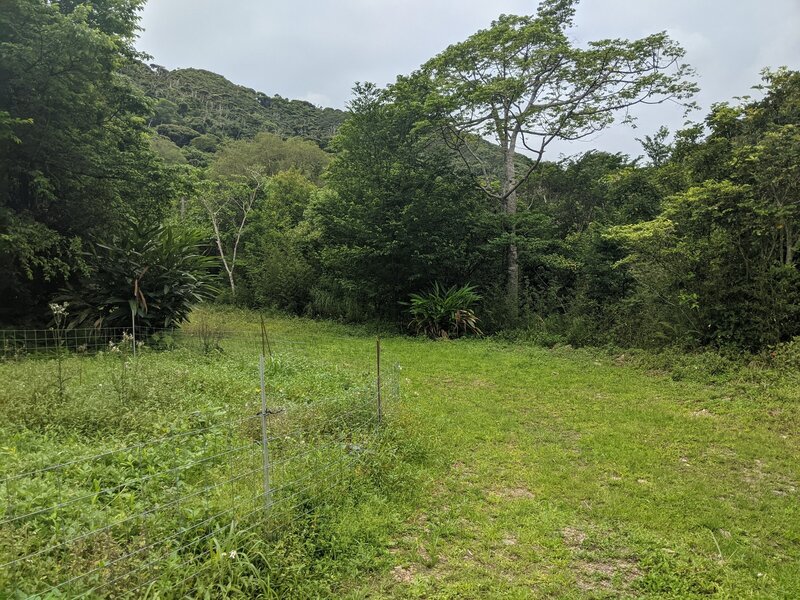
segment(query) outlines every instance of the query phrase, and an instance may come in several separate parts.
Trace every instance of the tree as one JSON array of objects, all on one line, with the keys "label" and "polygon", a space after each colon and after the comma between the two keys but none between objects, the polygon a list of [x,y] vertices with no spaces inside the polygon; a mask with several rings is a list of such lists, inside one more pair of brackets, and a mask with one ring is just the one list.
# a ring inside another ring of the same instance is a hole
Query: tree
[{"label": "tree", "polygon": [[644,139],[635,138],[642,146],[652,166],[656,167],[660,167],[664,165],[668,159],[672,150],[671,146],[666,141],[669,136],[669,129],[662,125],[653,136],[645,135]]},{"label": "tree", "polygon": [[257,134],[253,140],[238,140],[227,144],[219,150],[214,162],[214,172],[226,177],[246,175],[248,169],[259,168],[264,175],[271,176],[279,172],[294,169],[298,171],[311,181],[319,183],[324,169],[330,159],[329,155],[312,142],[296,138],[283,139],[277,135],[265,132]]},{"label": "tree", "polygon": [[438,281],[447,286],[466,283],[488,262],[495,271],[492,248],[487,247],[488,211],[471,182],[459,168],[456,157],[435,137],[415,125],[423,117],[418,105],[397,99],[395,90],[381,90],[370,84],[356,86],[354,98],[349,106],[351,114],[332,143],[337,152],[327,172],[328,189],[316,195],[307,212],[308,219],[316,232],[321,274],[314,291],[315,304],[318,312],[354,318],[367,316],[400,319],[401,302],[408,300],[409,293],[421,291]]},{"label": "tree", "polygon": [[[217,153],[208,171],[209,179],[201,185],[199,200],[208,217],[213,229],[213,236],[229,282],[232,296],[236,295],[236,281],[234,275],[242,239],[252,212],[260,201],[270,197],[280,198],[280,193],[276,193],[287,180],[299,177],[304,179],[305,185],[314,185],[307,180],[318,181],[329,158],[327,154],[312,142],[295,138],[285,140],[275,134],[261,133],[251,140],[238,140],[224,145]],[[289,210],[297,219],[298,206],[287,207],[275,211],[275,218],[283,218],[282,211]],[[272,186],[272,194],[268,193],[271,179],[277,175],[292,170],[295,175],[278,177]],[[298,199],[286,196],[287,201],[294,202]],[[286,190],[293,188],[292,181]]]},{"label": "tree", "polygon": [[242,275],[248,294],[248,300],[257,307],[273,307],[302,314],[310,302],[310,291],[317,278],[318,273],[314,266],[311,235],[304,214],[319,188],[294,169],[278,173],[270,178],[266,188],[264,201],[259,203],[250,220],[242,240],[243,254],[247,256]]},{"label": "tree", "polygon": [[[499,202],[506,219],[506,277],[507,299],[510,316],[516,317],[519,303],[519,275],[515,217],[517,210],[517,189],[538,166],[549,144],[556,140],[576,140],[598,132],[612,123],[619,111],[624,111],[624,121],[632,121],[630,110],[634,105],[686,100],[696,91],[695,85],[689,79],[693,71],[681,61],[685,51],[662,32],[635,41],[612,39],[589,42],[584,49],[574,46],[566,33],[572,25],[577,0],[544,0],[534,16],[503,15],[488,29],[477,32],[465,41],[453,45],[423,65],[418,75],[431,82],[426,107],[432,121],[439,124],[449,143],[459,151],[484,193]],[[502,157],[502,168],[498,180],[474,148],[484,137],[498,143]],[[517,151],[523,149],[533,154],[533,161],[521,172],[517,171]]]},{"label": "tree", "polygon": [[769,201],[769,208],[774,211],[776,234],[783,249],[782,258],[785,266],[794,266],[797,253],[800,249],[800,125],[786,124],[776,126],[766,133],[757,145],[749,151],[748,159],[752,163],[753,175],[759,190]]},{"label": "tree", "polygon": [[666,198],[659,214],[652,220],[610,229],[608,237],[622,244],[629,253],[618,265],[632,274],[639,285],[631,298],[641,307],[645,304],[661,303],[656,320],[670,328],[669,337],[682,330],[693,343],[732,344],[754,350],[800,335],[800,271],[797,264],[800,213],[800,73],[783,69],[764,73],[766,95],[762,100],[733,106],[724,103],[715,105],[705,122],[711,131],[704,140],[697,139],[696,128],[680,134],[671,161],[664,168],[672,175],[676,166],[688,172],[689,187]]},{"label": "tree", "polygon": [[85,267],[83,251],[89,236],[119,232],[129,216],[158,220],[169,207],[171,184],[149,145],[142,116],[148,112],[148,102],[119,70],[137,56],[134,43],[142,0],[100,0],[92,2],[29,0],[5,0],[0,11],[0,271],[1,319],[17,320],[42,317],[52,296],[69,278],[77,276]]},{"label": "tree", "polygon": [[232,180],[224,180],[220,179],[204,182],[199,196],[199,200],[206,212],[211,223],[218,252],[228,278],[232,299],[236,294],[236,284],[234,276],[239,246],[248,218],[254,208],[267,180],[260,168],[247,166],[245,173]]}]

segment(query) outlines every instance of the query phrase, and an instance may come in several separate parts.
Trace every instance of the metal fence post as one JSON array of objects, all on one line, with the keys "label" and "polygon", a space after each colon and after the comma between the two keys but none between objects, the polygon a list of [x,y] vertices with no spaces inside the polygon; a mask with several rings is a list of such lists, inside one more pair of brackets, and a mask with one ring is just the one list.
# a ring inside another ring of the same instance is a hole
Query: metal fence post
[{"label": "metal fence post", "polygon": [[377,378],[377,420],[379,426],[382,421],[382,407],[381,384],[381,348],[380,337],[378,337],[376,341]]},{"label": "metal fence post", "polygon": [[132,348],[133,358],[136,359],[136,322],[135,315],[136,317],[135,311],[132,310]]},{"label": "metal fence post", "polygon": [[259,363],[260,377],[261,411],[262,448],[263,456],[263,478],[265,501],[266,507],[268,508],[271,500],[270,495],[270,469],[268,443],[267,408],[265,382],[265,358],[262,352]]}]

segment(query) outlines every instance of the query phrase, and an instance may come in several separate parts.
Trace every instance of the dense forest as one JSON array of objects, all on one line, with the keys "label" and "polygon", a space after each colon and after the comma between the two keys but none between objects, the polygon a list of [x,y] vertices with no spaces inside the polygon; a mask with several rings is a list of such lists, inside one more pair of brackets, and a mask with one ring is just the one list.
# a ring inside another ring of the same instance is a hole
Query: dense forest
[{"label": "dense forest", "polygon": [[578,48],[569,39],[576,2],[548,0],[531,16],[505,16],[384,88],[357,83],[347,113],[246,89],[204,70],[159,68],[134,48],[141,0],[99,0],[93,3],[6,0],[0,15],[0,322],[7,325],[48,323],[51,302],[68,302],[72,326],[127,325],[132,315],[155,327],[181,322],[197,301],[210,300],[355,321],[379,320],[403,331],[426,331],[436,336],[514,331],[548,344],[713,347],[759,350],[800,335],[800,72],[764,69],[754,98],[714,105],[702,120],[673,133],[663,128],[641,137],[641,157],[592,151],[554,163],[548,147],[552,141],[580,139],[668,100],[691,108],[696,85],[682,48],[663,33],[636,40],[600,40]]},{"label": "dense forest", "polygon": [[[346,116],[345,111],[329,108],[318,108],[306,101],[284,99],[280,95],[271,96],[233,84],[220,75],[199,69],[178,69],[170,71],[158,65],[136,63],[127,72],[136,86],[155,102],[148,118],[148,126],[155,129],[159,136],[152,141],[168,162],[188,162],[197,166],[207,166],[209,153],[213,154],[223,140],[250,138],[261,132],[275,133],[283,137],[299,137],[312,140],[324,149]],[[172,144],[182,149],[182,159]]]}]

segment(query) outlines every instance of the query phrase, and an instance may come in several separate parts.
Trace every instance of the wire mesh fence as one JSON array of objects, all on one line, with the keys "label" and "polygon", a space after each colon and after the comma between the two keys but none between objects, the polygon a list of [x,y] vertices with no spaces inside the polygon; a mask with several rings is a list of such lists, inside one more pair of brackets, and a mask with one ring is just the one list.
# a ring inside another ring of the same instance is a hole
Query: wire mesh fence
[{"label": "wire mesh fence", "polygon": [[[194,325],[182,327],[158,328],[151,327],[135,329],[130,327],[21,329],[0,329],[0,360],[17,360],[29,358],[47,358],[60,354],[92,354],[109,351],[128,346],[131,351],[144,347],[159,350],[185,347],[210,353],[222,349],[223,342],[250,342],[254,348],[260,343],[261,335],[260,331],[235,331]],[[304,343],[294,340],[286,340],[291,344]]]},{"label": "wire mesh fence", "polygon": [[[193,412],[156,436],[140,437],[117,447],[102,439],[98,453],[68,453],[64,460],[52,461],[52,454],[45,454],[40,464],[19,460],[19,468],[7,465],[0,469],[0,597],[141,597],[148,588],[178,594],[192,585],[192,579],[212,567],[223,553],[237,554],[236,544],[220,544],[220,539],[234,539],[249,532],[264,536],[279,534],[313,509],[317,500],[348,481],[375,448],[386,406],[399,396],[399,366],[384,358],[380,369],[375,342],[354,342],[352,356],[338,357],[349,368],[346,378],[339,367],[312,377],[306,372],[326,350],[315,343],[275,335],[271,340],[260,331],[200,331],[189,329],[142,332],[137,340],[126,330],[100,330],[92,336],[77,331],[71,337],[51,331],[4,332],[3,348],[14,348],[4,359],[25,361],[35,369],[54,369],[61,360],[103,361],[102,357],[82,355],[101,352],[120,356],[124,370],[133,362],[133,349],[141,341],[138,368],[161,364],[173,351],[214,361],[214,353],[224,353],[233,364],[244,364],[250,390],[240,403],[221,409]],[[309,381],[301,393],[290,388],[291,379],[303,376]]]}]

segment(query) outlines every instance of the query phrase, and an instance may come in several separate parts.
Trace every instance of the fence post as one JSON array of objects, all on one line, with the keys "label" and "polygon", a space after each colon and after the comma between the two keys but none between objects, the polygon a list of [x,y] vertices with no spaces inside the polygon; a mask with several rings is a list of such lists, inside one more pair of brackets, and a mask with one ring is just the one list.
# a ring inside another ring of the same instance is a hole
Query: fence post
[{"label": "fence post", "polygon": [[265,383],[265,357],[263,353],[260,356],[259,366],[260,374],[261,410],[262,448],[263,456],[263,478],[265,501],[266,507],[269,508],[270,502],[270,472],[268,442],[267,409]]},{"label": "fence post", "polygon": [[274,360],[267,332],[265,320],[263,314],[260,315],[261,333],[261,337],[262,355],[264,355],[268,352],[272,363],[273,359]]},{"label": "fence post", "polygon": [[132,346],[133,358],[136,359],[136,327],[135,312],[136,311],[132,310]]},{"label": "fence post", "polygon": [[382,421],[382,407],[381,384],[381,348],[380,337],[377,337],[376,344],[377,377],[377,420],[379,426]]}]

